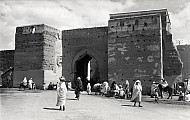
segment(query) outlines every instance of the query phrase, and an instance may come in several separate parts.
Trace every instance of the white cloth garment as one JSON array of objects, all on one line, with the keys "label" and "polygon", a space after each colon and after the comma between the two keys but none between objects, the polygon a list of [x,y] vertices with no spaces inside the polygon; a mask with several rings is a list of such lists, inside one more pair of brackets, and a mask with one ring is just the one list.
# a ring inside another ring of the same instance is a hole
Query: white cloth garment
[{"label": "white cloth garment", "polygon": [[65,105],[66,101],[66,96],[67,90],[65,82],[60,81],[60,82],[57,86],[57,102],[56,106],[61,106]]},{"label": "white cloth garment", "polygon": [[[134,84],[133,88],[133,92],[131,100],[133,102],[141,102],[142,92],[142,88],[140,80],[137,80]],[[138,81],[138,86],[137,84]]]}]

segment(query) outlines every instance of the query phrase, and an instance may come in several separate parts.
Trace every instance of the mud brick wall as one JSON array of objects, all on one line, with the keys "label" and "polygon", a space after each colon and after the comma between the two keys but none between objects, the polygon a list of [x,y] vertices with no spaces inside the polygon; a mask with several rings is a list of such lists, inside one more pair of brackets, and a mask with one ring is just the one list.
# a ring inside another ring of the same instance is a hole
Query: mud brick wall
[{"label": "mud brick wall", "polygon": [[98,64],[98,71],[97,71],[100,77],[100,80],[105,81],[103,80],[107,80],[107,35],[107,27],[96,27],[94,28],[87,28],[70,30],[66,30],[62,31],[63,43],[62,41],[63,53],[63,75],[67,78],[65,79],[69,79],[73,80],[76,79],[76,61],[82,56],[86,54],[87,54],[94,58],[91,64],[91,68],[95,63]]},{"label": "mud brick wall", "polygon": [[162,62],[161,57],[161,53],[162,35],[160,30],[162,25],[161,18],[160,14],[154,14],[148,15],[138,14],[138,16],[133,16],[133,14],[128,16],[123,17],[123,16],[115,18],[111,15],[108,25],[108,62],[108,76],[110,82],[115,81],[119,84],[124,84],[126,79],[128,79],[130,83],[131,87],[137,79],[141,80],[143,87],[143,93],[150,93],[150,87],[153,81],[158,81],[161,77],[161,66]]},{"label": "mud brick wall", "polygon": [[[50,79],[55,80],[56,66],[56,41],[61,37],[60,32],[60,31],[54,28],[42,24],[40,25],[35,25],[19,27],[16,28],[15,41],[15,55],[14,59],[15,73],[14,77],[15,85],[20,83],[25,76],[26,76],[28,80],[31,76],[37,84],[38,86],[42,87],[43,83],[43,82],[48,81],[49,83]],[[49,77],[46,77],[46,73],[48,70],[48,73]]]},{"label": "mud brick wall", "polygon": [[178,51],[182,62],[183,63],[182,72],[182,76],[183,80],[188,78],[189,80],[190,78],[190,45],[178,45],[177,48]]},{"label": "mud brick wall", "polygon": [[13,69],[14,65],[14,55],[15,51],[13,50],[3,50],[1,51],[0,52],[0,85],[4,84],[3,83],[3,81],[1,75],[9,69],[10,69],[11,66]]},{"label": "mud brick wall", "polygon": [[5,71],[9,69],[11,66],[13,69],[14,65],[14,55],[15,51],[13,50],[2,50],[4,51],[0,51],[0,71],[4,72]]},{"label": "mud brick wall", "polygon": [[164,60],[163,64],[164,68],[163,73],[164,71],[164,75],[165,81],[166,79],[171,86],[175,80],[176,81],[175,79],[179,77],[180,75],[181,77],[182,71],[182,62],[178,51],[177,50],[176,45],[175,47],[172,41],[172,35],[170,34],[166,34],[165,37],[163,47],[164,51],[163,49],[163,59],[164,57],[163,62]]}]

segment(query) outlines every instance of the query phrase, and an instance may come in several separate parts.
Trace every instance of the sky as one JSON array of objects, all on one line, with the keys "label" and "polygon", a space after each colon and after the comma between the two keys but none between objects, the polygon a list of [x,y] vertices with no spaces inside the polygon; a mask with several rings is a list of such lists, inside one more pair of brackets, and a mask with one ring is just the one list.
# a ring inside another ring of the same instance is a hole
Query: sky
[{"label": "sky", "polygon": [[165,8],[168,10],[171,23],[171,32],[173,36],[173,41],[175,45],[180,43],[176,41],[181,41],[180,44],[190,44],[190,0],[1,0],[0,3],[0,50],[11,50],[15,49],[15,37],[16,27],[28,25],[41,24],[45,24],[56,28],[60,30],[64,30],[71,29],[92,27],[107,26],[109,18],[109,14],[135,11],[146,10],[160,9]]}]

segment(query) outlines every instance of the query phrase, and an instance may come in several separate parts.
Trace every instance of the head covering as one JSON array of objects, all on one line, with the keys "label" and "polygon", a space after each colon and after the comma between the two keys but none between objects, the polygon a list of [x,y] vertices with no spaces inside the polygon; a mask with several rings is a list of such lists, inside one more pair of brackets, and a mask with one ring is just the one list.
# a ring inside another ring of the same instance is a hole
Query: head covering
[{"label": "head covering", "polygon": [[134,88],[136,85],[136,83],[139,83],[138,86],[143,87],[141,85],[141,81],[140,80],[136,80],[135,84],[134,82]]},{"label": "head covering", "polygon": [[141,81],[139,80],[137,80],[135,81],[141,83]]},{"label": "head covering", "polygon": [[129,82],[130,81],[126,80],[126,84],[129,84]]},{"label": "head covering", "polygon": [[81,80],[81,78],[79,77],[76,78]]},{"label": "head covering", "polygon": [[65,77],[61,76],[59,79],[61,80],[59,81],[65,82],[65,80],[66,82]]}]

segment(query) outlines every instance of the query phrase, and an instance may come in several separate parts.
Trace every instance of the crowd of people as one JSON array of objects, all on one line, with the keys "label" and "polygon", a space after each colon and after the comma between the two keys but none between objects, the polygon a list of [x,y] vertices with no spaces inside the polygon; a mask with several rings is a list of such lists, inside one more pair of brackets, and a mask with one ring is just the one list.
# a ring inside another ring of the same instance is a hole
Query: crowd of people
[{"label": "crowd of people", "polygon": [[[118,98],[122,98],[131,99],[131,102],[134,102],[134,106],[136,106],[136,103],[139,103],[138,107],[143,107],[141,106],[142,88],[141,81],[139,80],[136,81],[133,86],[133,90],[132,97],[129,89],[129,82],[130,81],[126,80],[124,88],[123,89],[122,85],[117,85],[115,81],[114,80],[110,87],[109,86],[108,82],[106,82],[106,81],[101,84],[99,83],[94,85],[93,87],[94,89],[98,88],[99,89],[102,96],[113,96]],[[57,86],[57,106],[60,106],[60,110],[64,111],[65,109],[66,96],[67,90],[66,81],[64,77],[63,76],[59,78],[60,80],[60,81]],[[82,81],[80,77],[77,77],[76,81],[75,82],[75,97],[78,101],[80,99],[80,95],[83,90],[83,85]],[[89,96],[91,93],[92,88],[90,84],[90,83],[87,83],[87,90],[86,90]]]},{"label": "crowd of people", "polygon": [[[121,99],[127,99],[134,103],[133,106],[136,106],[137,102],[139,107],[142,107],[141,103],[142,99],[142,87],[141,82],[140,80],[136,80],[133,85],[132,89],[130,89],[129,81],[127,80],[126,79],[125,84],[121,85],[119,85],[115,82],[117,81],[113,81],[109,87],[109,85],[107,81],[105,81],[102,83],[97,83],[93,85],[93,87],[92,88],[89,80],[86,87],[86,91],[88,95],[90,95],[93,89],[93,92],[98,93],[103,96],[109,97],[113,97]],[[51,82],[50,82],[48,86],[48,90],[57,90],[57,102],[56,106],[60,106],[60,110],[64,111],[65,110],[65,106],[66,100],[67,89],[73,89],[71,88],[71,84],[70,80],[69,83],[62,75],[59,79],[60,81],[55,84]],[[158,103],[158,99],[160,92],[159,94],[161,88],[163,89],[168,87],[168,84],[166,80],[162,79],[161,80],[159,83],[153,82],[151,88],[151,97],[153,97],[155,98],[155,102]],[[83,82],[82,83],[81,77],[77,77],[77,78],[75,81],[75,97],[78,101],[80,98],[81,92],[85,90],[84,89]],[[36,87],[34,82],[32,78],[31,77],[28,81],[25,76],[22,82],[21,81],[21,85],[24,89],[24,91],[27,87],[30,90],[35,89]]]}]

